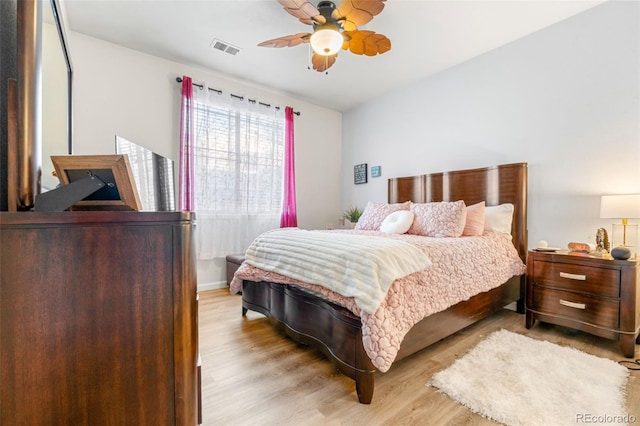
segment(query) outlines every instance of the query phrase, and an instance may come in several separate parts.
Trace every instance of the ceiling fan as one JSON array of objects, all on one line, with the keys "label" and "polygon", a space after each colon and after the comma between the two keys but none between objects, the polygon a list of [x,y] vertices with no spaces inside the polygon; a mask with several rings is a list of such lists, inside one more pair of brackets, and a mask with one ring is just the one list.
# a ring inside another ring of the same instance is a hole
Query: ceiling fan
[{"label": "ceiling fan", "polygon": [[313,69],[319,72],[324,72],[335,63],[340,48],[350,51],[355,54],[373,56],[387,52],[391,49],[391,42],[386,36],[373,32],[356,28],[369,22],[384,9],[386,0],[343,0],[338,7],[331,1],[320,1],[317,7],[305,0],[277,0],[287,12],[298,19],[303,23],[313,27],[313,33],[299,33],[261,42],[257,46],[270,47],[291,47],[306,43],[310,43],[313,53],[311,57],[311,62]]}]

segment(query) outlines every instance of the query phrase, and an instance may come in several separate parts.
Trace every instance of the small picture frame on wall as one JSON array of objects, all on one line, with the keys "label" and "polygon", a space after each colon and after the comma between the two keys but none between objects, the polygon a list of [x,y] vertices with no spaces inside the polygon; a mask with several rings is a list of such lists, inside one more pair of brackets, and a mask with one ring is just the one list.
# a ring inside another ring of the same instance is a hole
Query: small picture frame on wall
[{"label": "small picture frame on wall", "polygon": [[363,163],[354,166],[354,184],[362,184],[367,183],[367,163]]},{"label": "small picture frame on wall", "polygon": [[380,177],[381,175],[381,166],[377,165],[379,166],[372,166],[371,169],[371,177]]}]

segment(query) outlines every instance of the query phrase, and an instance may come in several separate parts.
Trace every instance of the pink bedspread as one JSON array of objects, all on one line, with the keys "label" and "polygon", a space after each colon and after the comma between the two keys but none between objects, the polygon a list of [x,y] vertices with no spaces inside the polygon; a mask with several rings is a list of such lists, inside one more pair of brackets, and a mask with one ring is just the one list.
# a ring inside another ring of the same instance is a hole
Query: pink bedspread
[{"label": "pink bedspread", "polygon": [[525,267],[509,238],[503,234],[488,233],[480,237],[436,238],[405,234],[393,235],[372,231],[331,231],[336,232],[350,232],[367,235],[375,235],[400,239],[415,245],[425,252],[432,262],[431,267],[397,280],[391,285],[386,298],[375,313],[371,315],[360,311],[352,298],[348,298],[320,286],[308,284],[273,273],[260,270],[245,263],[237,270],[229,290],[234,294],[240,292],[242,280],[259,281],[293,284],[309,289],[346,308],[361,317],[364,348],[376,368],[385,373],[394,361],[405,335],[418,322],[427,316],[444,310],[479,293],[498,287],[513,276],[524,274]]}]

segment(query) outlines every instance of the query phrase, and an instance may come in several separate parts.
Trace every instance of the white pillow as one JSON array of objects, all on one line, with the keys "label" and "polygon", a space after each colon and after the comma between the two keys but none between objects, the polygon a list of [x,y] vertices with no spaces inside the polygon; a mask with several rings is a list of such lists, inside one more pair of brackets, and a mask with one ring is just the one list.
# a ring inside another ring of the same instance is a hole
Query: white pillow
[{"label": "white pillow", "polygon": [[512,220],[514,209],[514,205],[510,203],[507,203],[496,206],[485,206],[485,221],[484,230],[498,232],[511,235]]},{"label": "white pillow", "polygon": [[402,203],[396,203],[392,204],[368,202],[362,214],[355,227],[355,230],[362,230],[379,231],[381,223],[389,214],[399,210],[410,210],[410,202],[409,201]]},{"label": "white pillow", "polygon": [[414,218],[414,213],[410,211],[406,210],[399,210],[388,215],[383,221],[380,227],[380,231],[382,232],[394,234],[403,234],[407,232],[411,226],[413,222]]}]

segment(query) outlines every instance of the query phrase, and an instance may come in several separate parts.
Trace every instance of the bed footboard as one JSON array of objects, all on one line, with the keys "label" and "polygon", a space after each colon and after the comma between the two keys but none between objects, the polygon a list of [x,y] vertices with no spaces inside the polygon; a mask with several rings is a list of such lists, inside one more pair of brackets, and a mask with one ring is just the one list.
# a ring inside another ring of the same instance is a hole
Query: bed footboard
[{"label": "bed footboard", "polygon": [[[326,301],[298,287],[276,283],[243,281],[242,310],[243,317],[249,309],[261,313],[270,319],[278,329],[282,330],[295,341],[320,350],[341,372],[354,380],[359,403],[370,404],[373,396],[376,369],[363,348],[360,318],[341,306]],[[487,292],[479,294],[446,310],[427,317],[413,327],[406,336],[400,348],[396,361],[406,357],[488,316],[515,300],[520,305],[524,278],[519,276],[512,278],[501,286]]]},{"label": "bed footboard", "polygon": [[305,291],[293,286],[263,282],[259,283],[243,281],[242,310],[243,317],[249,309],[261,313],[274,321],[277,328],[281,329],[295,341],[320,350],[341,372],[354,380],[359,402],[365,404],[371,403],[374,389],[374,380],[376,369],[365,352],[362,344],[361,323],[360,319],[345,308],[323,300]]}]

